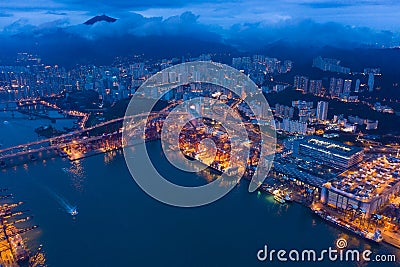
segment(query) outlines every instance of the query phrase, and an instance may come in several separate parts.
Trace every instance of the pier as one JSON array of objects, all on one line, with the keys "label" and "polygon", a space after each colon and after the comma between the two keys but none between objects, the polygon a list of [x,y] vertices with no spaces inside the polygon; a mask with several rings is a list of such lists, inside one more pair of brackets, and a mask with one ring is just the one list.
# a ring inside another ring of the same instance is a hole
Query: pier
[{"label": "pier", "polygon": [[32,218],[31,216],[20,217],[18,216],[24,215],[26,211],[15,211],[15,208],[17,208],[23,204],[23,202],[16,203],[8,203],[0,204],[0,265],[7,267],[17,267],[23,263],[27,263],[30,259],[30,254],[28,249],[25,244],[25,242],[21,235],[25,233],[34,230],[39,226],[35,225],[24,227],[18,227],[17,224],[26,222]]}]

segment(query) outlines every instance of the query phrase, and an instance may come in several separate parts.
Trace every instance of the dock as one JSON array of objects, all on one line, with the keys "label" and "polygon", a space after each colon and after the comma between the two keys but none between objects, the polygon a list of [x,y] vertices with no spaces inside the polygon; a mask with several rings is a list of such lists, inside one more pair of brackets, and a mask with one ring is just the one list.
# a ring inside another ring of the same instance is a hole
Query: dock
[{"label": "dock", "polygon": [[17,267],[28,262],[30,259],[30,254],[28,249],[25,244],[24,240],[21,235],[29,231],[36,229],[38,226],[36,225],[20,228],[16,225],[25,222],[33,218],[29,216],[22,218],[13,218],[24,214],[24,211],[15,211],[13,210],[24,203],[20,202],[17,203],[8,204],[6,203],[0,205],[0,266],[11,267]]},{"label": "dock", "polygon": [[395,233],[391,231],[382,230],[383,241],[386,243],[400,249],[400,233]]}]

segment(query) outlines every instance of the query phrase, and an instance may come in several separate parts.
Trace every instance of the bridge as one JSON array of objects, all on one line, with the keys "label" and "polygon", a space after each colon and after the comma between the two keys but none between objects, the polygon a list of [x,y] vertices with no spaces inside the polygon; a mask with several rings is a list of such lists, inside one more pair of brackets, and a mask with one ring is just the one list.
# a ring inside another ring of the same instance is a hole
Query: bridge
[{"label": "bridge", "polygon": [[[38,117],[54,121],[62,119],[69,119],[72,117],[80,117],[81,119],[78,124],[83,129],[89,116],[89,113],[82,112],[74,110],[64,110],[59,107],[55,104],[49,102],[39,98],[31,98],[29,99],[24,99],[12,101],[0,102],[0,110],[12,112],[11,118],[14,119],[14,112],[18,112],[29,116],[29,118],[34,117]],[[38,110],[44,110],[47,108],[61,112],[65,116],[55,118],[51,117],[44,113],[42,113],[36,109],[31,109],[32,106],[38,106],[43,108]]]},{"label": "bridge", "polygon": [[[35,160],[54,157],[56,156],[67,157],[71,160],[79,159],[88,155],[88,154],[101,153],[108,150],[122,147],[122,126],[131,127],[141,129],[131,125],[122,125],[123,120],[129,120],[134,123],[139,122],[145,123],[152,122],[145,134],[141,131],[132,131],[132,138],[144,138],[148,140],[155,138],[159,138],[159,127],[162,122],[159,118],[166,117],[171,109],[176,104],[172,104],[157,112],[143,113],[114,119],[100,123],[90,127],[85,127],[83,122],[80,129],[66,134],[58,136],[15,146],[0,150],[0,168],[14,166]],[[256,129],[252,129],[249,135],[257,137],[260,132]],[[40,100],[41,104],[49,105],[53,108],[58,108],[53,104]],[[269,140],[270,136],[261,133],[264,140]],[[234,131],[235,125],[226,125]],[[177,115],[187,115],[187,113],[176,112]],[[38,100],[30,100],[26,102],[32,103]],[[83,113],[78,115],[88,115]]]},{"label": "bridge", "polygon": [[[28,162],[37,160],[39,158],[43,159],[56,156],[67,156],[72,160],[82,158],[87,151],[89,145],[92,151],[100,153],[112,149],[120,148],[122,145],[122,123],[125,118],[133,121],[136,119],[144,119],[148,118],[150,120],[167,114],[166,110],[158,112],[144,113],[118,118],[97,124],[93,126],[78,130],[69,133],[54,137],[10,147],[0,150],[0,168],[14,166]],[[109,128],[109,133],[102,131],[97,132],[95,131],[105,127]]]}]

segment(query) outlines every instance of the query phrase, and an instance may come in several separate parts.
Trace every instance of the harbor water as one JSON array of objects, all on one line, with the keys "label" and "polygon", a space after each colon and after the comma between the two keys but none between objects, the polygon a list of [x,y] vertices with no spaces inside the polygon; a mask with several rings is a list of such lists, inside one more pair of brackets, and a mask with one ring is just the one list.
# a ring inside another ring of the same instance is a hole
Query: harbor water
[{"label": "harbor water", "polygon": [[[166,205],[151,198],[139,188],[130,175],[121,151],[115,151],[71,162],[65,158],[58,158],[42,160],[0,171],[0,188],[9,188],[16,199],[24,201],[24,209],[28,209],[39,229],[24,235],[31,249],[43,244],[49,266],[59,267],[76,266],[284,266],[276,259],[272,262],[260,262],[257,258],[257,252],[266,245],[271,249],[301,250],[308,249],[322,250],[334,247],[337,238],[346,238],[349,248],[364,250],[369,248],[375,254],[394,254],[400,259],[400,250],[385,244],[378,245],[367,242],[326,223],[316,216],[307,208],[295,203],[280,205],[268,194],[248,193],[248,182],[243,181],[227,195],[218,201],[202,207],[194,208],[179,208]],[[153,161],[159,171],[168,175],[169,179],[178,184],[193,186],[203,184],[217,174],[209,173],[195,174],[179,171],[169,164],[163,155],[159,142],[151,142],[148,147]],[[395,263],[381,263],[331,262],[325,261],[322,266],[395,266]],[[24,124],[13,124],[21,129],[14,134],[15,140],[21,137],[20,143],[25,141]],[[79,213],[74,219],[67,210],[76,206]],[[315,264],[300,262],[295,265],[308,266]],[[5,139],[6,132],[1,131],[0,138]]]}]

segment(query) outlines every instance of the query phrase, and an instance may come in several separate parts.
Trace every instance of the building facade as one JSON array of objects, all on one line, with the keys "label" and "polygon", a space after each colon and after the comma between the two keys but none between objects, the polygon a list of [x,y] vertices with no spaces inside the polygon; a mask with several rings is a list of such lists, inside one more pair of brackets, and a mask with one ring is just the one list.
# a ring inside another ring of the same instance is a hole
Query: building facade
[{"label": "building facade", "polygon": [[362,149],[357,147],[345,145],[345,144],[327,139],[315,136],[309,136],[302,139],[296,141],[294,145],[293,152],[296,155],[309,157],[325,165],[336,168],[344,170],[362,161],[364,156],[364,153]]}]

